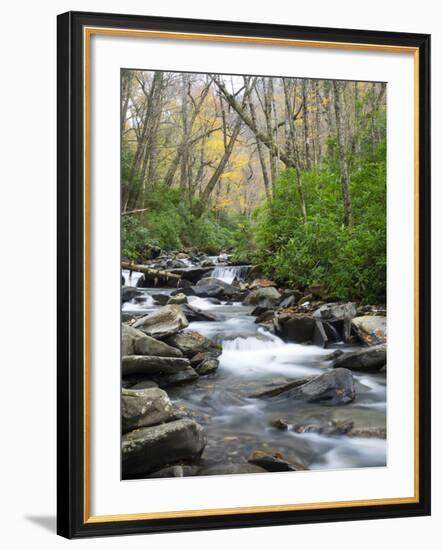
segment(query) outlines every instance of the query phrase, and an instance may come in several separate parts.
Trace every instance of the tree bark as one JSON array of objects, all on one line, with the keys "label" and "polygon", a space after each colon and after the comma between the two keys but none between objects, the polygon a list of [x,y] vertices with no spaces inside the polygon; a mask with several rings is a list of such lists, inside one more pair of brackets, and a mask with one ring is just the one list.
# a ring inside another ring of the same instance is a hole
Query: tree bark
[{"label": "tree bark", "polygon": [[346,153],[345,132],[344,105],[342,89],[342,83],[334,80],[333,83],[337,138],[340,166],[341,178],[341,187],[344,211],[344,224],[350,228],[353,224],[353,216],[352,205],[349,186],[349,180],[348,165]]}]

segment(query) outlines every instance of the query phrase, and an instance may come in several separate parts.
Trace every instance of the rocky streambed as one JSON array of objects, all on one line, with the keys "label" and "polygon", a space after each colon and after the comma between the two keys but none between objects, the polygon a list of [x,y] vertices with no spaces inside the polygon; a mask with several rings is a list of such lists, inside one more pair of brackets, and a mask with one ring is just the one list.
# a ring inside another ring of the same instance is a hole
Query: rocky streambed
[{"label": "rocky streambed", "polygon": [[248,267],[228,265],[228,257],[192,257],[181,254],[156,259],[146,264],[151,268],[180,275],[179,282],[170,287],[155,279],[154,273],[123,272],[122,305],[122,469],[124,478],[165,477],[386,466],[386,320],[384,308],[346,303],[328,302],[316,288],[301,294],[297,290],[277,288],[271,280],[255,278]]}]

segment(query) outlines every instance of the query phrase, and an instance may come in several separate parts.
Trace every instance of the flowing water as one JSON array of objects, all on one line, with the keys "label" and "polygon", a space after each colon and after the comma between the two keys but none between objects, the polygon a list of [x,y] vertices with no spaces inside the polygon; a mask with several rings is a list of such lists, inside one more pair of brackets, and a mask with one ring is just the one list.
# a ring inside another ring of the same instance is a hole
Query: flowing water
[{"label": "flowing water", "polygon": [[244,281],[251,267],[246,265],[242,266],[224,266],[215,267],[210,276],[218,279],[230,284],[235,280],[240,281]]},{"label": "flowing water", "polygon": [[[326,359],[331,351],[310,345],[289,344],[260,328],[250,314],[252,307],[236,303],[213,304],[206,298],[189,297],[189,304],[214,314],[218,321],[191,323],[187,330],[195,330],[223,345],[219,369],[213,374],[200,377],[196,382],[166,389],[176,409],[187,413],[205,428],[208,443],[203,454],[203,473],[225,473],[228,466],[243,463],[254,450],[281,454],[285,459],[301,468],[314,469],[329,469],[386,466],[386,439],[326,435],[315,433],[298,433],[291,428],[295,426],[325,425],[330,421],[353,421],[356,428],[386,428],[386,385],[385,374],[354,373],[357,384],[357,399],[349,405],[331,407],[298,403],[289,399],[251,398],[252,394],[297,378],[324,373],[331,365]],[[157,308],[151,297],[152,293],[172,291],[171,289],[143,288],[141,297],[123,305],[123,310],[134,314],[147,313]],[[283,419],[290,428],[282,432],[270,424],[276,419]],[[127,282],[135,280],[124,273]]]}]

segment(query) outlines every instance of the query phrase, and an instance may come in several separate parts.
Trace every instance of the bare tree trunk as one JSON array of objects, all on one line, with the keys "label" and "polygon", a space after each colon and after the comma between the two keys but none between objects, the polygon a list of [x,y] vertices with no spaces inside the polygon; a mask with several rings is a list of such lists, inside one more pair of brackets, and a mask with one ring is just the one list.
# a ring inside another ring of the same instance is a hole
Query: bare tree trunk
[{"label": "bare tree trunk", "polygon": [[294,118],[293,116],[294,106],[291,101],[290,96],[290,85],[288,79],[282,79],[284,94],[286,114],[286,118],[288,122],[288,134],[290,138],[290,146],[289,153],[291,157],[291,166],[294,167],[296,174],[296,179],[295,183],[297,188],[300,204],[302,214],[304,223],[307,223],[307,211],[302,184],[302,179],[300,167],[299,156],[297,149]]},{"label": "bare tree trunk", "polygon": [[[263,180],[266,196],[269,201],[271,198],[270,184],[267,166],[266,165],[262,143],[258,138],[257,141],[257,151],[259,160],[261,167],[263,178]],[[256,125],[257,127],[256,111],[252,100],[249,96],[248,105],[252,121],[255,127]]]},{"label": "bare tree trunk", "polygon": [[302,87],[301,85],[302,92],[303,114],[304,139],[305,141],[305,166],[307,170],[311,170],[311,161],[310,138],[309,120],[308,109],[308,98],[307,83],[306,79],[302,79]]},{"label": "bare tree trunk", "polygon": [[344,103],[342,89],[342,83],[334,80],[333,83],[335,111],[336,117],[336,125],[341,177],[341,186],[344,210],[344,221],[345,225],[351,227],[353,224],[353,215],[349,184],[348,164],[346,155],[345,132]]},{"label": "bare tree trunk", "polygon": [[316,110],[315,114],[316,134],[316,161],[319,166],[322,161],[322,155],[321,132],[321,126],[320,105],[319,88],[319,84],[318,80],[315,80],[315,106]]}]

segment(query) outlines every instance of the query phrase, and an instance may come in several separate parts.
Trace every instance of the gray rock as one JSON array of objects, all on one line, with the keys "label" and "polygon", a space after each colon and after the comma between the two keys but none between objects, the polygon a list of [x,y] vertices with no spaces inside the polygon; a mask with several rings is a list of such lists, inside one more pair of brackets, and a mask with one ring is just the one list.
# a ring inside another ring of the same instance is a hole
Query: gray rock
[{"label": "gray rock", "polygon": [[273,399],[281,399],[292,398],[296,400],[306,401],[310,403],[318,403],[326,405],[343,405],[352,402],[355,398],[355,384],[354,379],[350,370],[343,368],[338,368],[313,378],[304,384],[295,387],[281,393]]},{"label": "gray rock", "polygon": [[345,343],[349,340],[351,333],[351,320],[357,315],[356,305],[351,302],[346,303],[332,303],[324,304],[314,311],[313,317],[325,323],[329,323],[342,334],[342,338]]},{"label": "gray rock", "polygon": [[343,367],[347,369],[362,371],[378,371],[386,364],[387,354],[387,348],[385,344],[381,344],[353,352],[343,354],[335,360],[333,366],[335,367]]},{"label": "gray rock", "polygon": [[204,449],[206,441],[203,431],[200,425],[190,419],[182,419],[157,426],[137,429],[122,436],[122,462],[123,478],[151,472],[158,468],[184,460],[193,460],[199,458]]},{"label": "gray rock", "polygon": [[173,374],[183,370],[190,366],[188,359],[176,357],[167,357],[139,355],[122,356],[122,375],[124,376],[140,374],[149,376],[151,375],[163,373],[168,374]]},{"label": "gray rock", "polygon": [[371,346],[379,344],[385,344],[387,340],[387,318],[383,316],[363,316],[353,318],[352,323],[352,327],[360,339],[366,344]]},{"label": "gray rock", "polygon": [[143,380],[139,381],[134,384],[127,387],[129,387],[134,390],[148,389],[151,388],[158,388],[158,384],[155,382],[151,380]]},{"label": "gray rock", "polygon": [[220,354],[221,356],[221,350],[217,350],[215,354],[212,349],[212,351],[202,352],[200,352],[193,356],[190,360],[190,362],[191,366],[195,367],[203,362],[203,361],[211,359],[216,359]]},{"label": "gray rock", "polygon": [[195,331],[191,332],[184,332],[170,336],[166,339],[166,343],[179,349],[185,357],[191,358],[198,353],[214,350],[218,350],[221,352],[220,346],[216,344],[211,340]]},{"label": "gray rock", "polygon": [[342,435],[348,434],[352,430],[354,426],[354,421],[349,420],[338,421],[332,420],[327,422],[306,424],[297,424],[293,426],[293,431],[297,433],[316,433],[329,436]]},{"label": "gray rock", "polygon": [[340,341],[341,337],[337,331],[331,323],[317,319],[314,326],[312,335],[311,340],[313,344],[325,348],[327,348],[330,343],[335,343]]},{"label": "gray rock", "polygon": [[135,354],[138,355],[144,355],[168,357],[183,357],[181,351],[174,347],[172,347],[161,341],[147,335],[142,331],[127,325],[123,323],[122,328],[122,354],[123,356]]},{"label": "gray rock", "polygon": [[370,427],[366,428],[355,428],[350,431],[347,435],[351,437],[370,438],[375,438],[386,439],[387,431],[385,427]]},{"label": "gray rock", "polygon": [[209,374],[214,372],[218,369],[219,365],[219,361],[215,358],[210,358],[203,361],[195,367],[196,372],[200,375],[200,376]]},{"label": "gray rock", "polygon": [[273,287],[264,287],[260,288],[257,288],[251,291],[245,298],[243,303],[246,305],[253,305],[270,308],[275,306],[279,301],[282,295]]},{"label": "gray rock", "polygon": [[163,338],[175,334],[189,325],[188,321],[179,305],[171,304],[173,305],[167,305],[141,318],[134,323],[133,327],[138,329],[150,336],[158,338]]},{"label": "gray rock", "polygon": [[135,297],[137,296],[141,296],[143,293],[135,288],[133,287],[123,287],[121,293],[121,298],[123,303],[127,302],[131,300]]},{"label": "gray rock", "polygon": [[181,385],[187,383],[192,382],[198,379],[199,375],[197,373],[192,367],[189,366],[184,369],[173,373],[166,373],[159,375],[154,375],[153,378],[158,384],[161,388],[168,388],[166,387]]},{"label": "gray rock", "polygon": [[296,467],[291,464],[285,460],[262,451],[255,451],[248,459],[249,463],[256,465],[260,467],[269,472],[296,471]]},{"label": "gray rock", "polygon": [[276,330],[277,335],[287,342],[300,343],[307,343],[312,341],[313,333],[316,321],[310,315],[295,313],[297,314],[283,314],[277,317]]},{"label": "gray rock", "polygon": [[179,305],[188,303],[187,302],[187,297],[186,295],[182,293],[179,293],[175,295],[170,297],[167,303],[170,304],[179,304]]},{"label": "gray rock", "polygon": [[204,321],[218,321],[217,317],[211,313],[207,312],[195,307],[188,304],[183,304],[182,309],[185,315],[189,322]]},{"label": "gray rock", "polygon": [[155,425],[171,420],[173,416],[173,408],[167,393],[158,388],[142,389],[132,389],[122,389],[121,401],[122,429],[124,433],[137,428]]},{"label": "gray rock", "polygon": [[195,295],[201,297],[216,298],[220,299],[225,298],[231,299],[240,295],[237,288],[216,278],[207,277],[200,280],[192,289]]},{"label": "gray rock", "polygon": [[170,298],[170,295],[165,293],[154,293],[156,294],[152,294],[151,296],[154,301],[155,302],[163,306],[167,304]]}]

